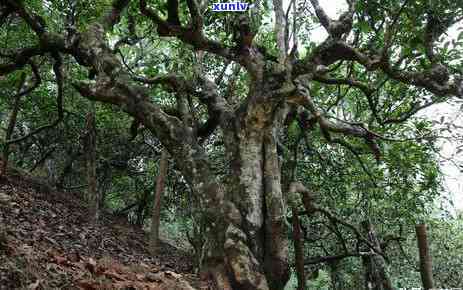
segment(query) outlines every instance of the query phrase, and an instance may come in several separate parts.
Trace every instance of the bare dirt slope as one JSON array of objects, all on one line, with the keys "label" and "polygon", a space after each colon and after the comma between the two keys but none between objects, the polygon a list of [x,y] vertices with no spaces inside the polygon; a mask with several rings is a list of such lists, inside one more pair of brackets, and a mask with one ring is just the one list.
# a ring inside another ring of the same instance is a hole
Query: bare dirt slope
[{"label": "bare dirt slope", "polygon": [[7,178],[0,179],[0,289],[160,289],[172,290],[177,289],[209,289],[208,283],[200,280],[192,272],[191,258],[185,253],[164,243],[158,255],[152,258],[147,251],[147,241],[142,231],[110,216],[105,215],[96,227],[87,223],[85,207],[77,195],[56,192],[35,178],[11,173]]}]

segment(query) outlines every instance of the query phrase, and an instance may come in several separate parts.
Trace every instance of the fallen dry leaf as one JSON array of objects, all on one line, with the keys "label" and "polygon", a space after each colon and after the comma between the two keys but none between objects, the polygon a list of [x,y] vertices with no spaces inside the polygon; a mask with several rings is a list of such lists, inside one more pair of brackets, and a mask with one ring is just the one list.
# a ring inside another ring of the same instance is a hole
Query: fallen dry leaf
[{"label": "fallen dry leaf", "polygon": [[99,285],[93,282],[94,281],[90,281],[84,280],[86,281],[79,281],[77,284],[78,288],[82,290],[98,290]]},{"label": "fallen dry leaf", "polygon": [[165,274],[168,275],[172,276],[173,278],[178,279],[182,278],[182,275],[179,274],[171,271],[166,271]]},{"label": "fallen dry leaf", "polygon": [[89,258],[86,263],[86,265],[85,265],[88,270],[93,273],[96,273],[96,265],[97,265],[95,260],[93,258]]},{"label": "fallen dry leaf", "polygon": [[37,281],[28,285],[27,289],[34,290],[38,288],[41,282],[41,280],[37,279]]},{"label": "fallen dry leaf", "polygon": [[128,280],[125,277],[115,272],[115,271],[108,270],[103,273],[103,274],[110,278],[116,279],[122,281]]}]

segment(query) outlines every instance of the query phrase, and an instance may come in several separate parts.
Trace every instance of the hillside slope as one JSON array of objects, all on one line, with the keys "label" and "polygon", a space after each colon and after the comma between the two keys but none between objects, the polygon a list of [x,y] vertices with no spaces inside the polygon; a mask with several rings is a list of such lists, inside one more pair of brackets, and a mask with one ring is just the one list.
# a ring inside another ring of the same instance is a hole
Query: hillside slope
[{"label": "hillside slope", "polygon": [[210,289],[206,282],[201,282],[192,272],[191,258],[185,253],[163,242],[158,256],[151,257],[147,251],[147,242],[142,231],[105,214],[97,227],[87,223],[85,208],[77,195],[55,192],[39,180],[18,174],[10,174],[8,178],[0,181],[0,289],[160,289]]}]

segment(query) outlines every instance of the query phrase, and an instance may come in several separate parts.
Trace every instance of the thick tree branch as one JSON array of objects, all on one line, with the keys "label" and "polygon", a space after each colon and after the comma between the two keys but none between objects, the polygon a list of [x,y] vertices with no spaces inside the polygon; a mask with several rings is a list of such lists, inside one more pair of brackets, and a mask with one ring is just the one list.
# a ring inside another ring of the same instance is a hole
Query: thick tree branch
[{"label": "thick tree branch", "polygon": [[342,133],[342,134],[365,138],[366,139],[371,140],[379,136],[365,128],[365,126],[361,124],[350,124],[346,122],[341,122],[335,123],[329,120],[324,116],[310,96],[310,93],[303,83],[304,83],[304,79],[300,79],[296,81],[297,88],[295,92],[293,92],[297,95],[289,100],[298,104],[302,106],[308,110],[313,116],[317,118],[321,129],[327,132]]},{"label": "thick tree branch", "polygon": [[53,70],[55,75],[57,87],[57,104],[58,116],[56,120],[49,124],[37,128],[26,135],[18,138],[6,141],[5,144],[11,144],[21,142],[26,139],[43,131],[54,127],[59,124],[62,120],[64,116],[63,104],[64,84],[62,68],[62,59],[60,55],[54,55],[55,61],[53,65]]},{"label": "thick tree branch", "polygon": [[329,78],[325,76],[321,75],[315,75],[313,79],[318,82],[325,84],[334,85],[346,85],[354,87],[360,90],[366,95],[371,95],[374,91],[375,90],[367,85],[367,84],[357,80],[349,78],[341,78],[343,79],[335,78]]},{"label": "thick tree branch", "polygon": [[198,4],[196,0],[187,0],[187,5],[189,9],[191,17],[191,25],[193,30],[198,32],[202,31],[203,25],[203,18],[200,12],[200,10]]},{"label": "thick tree branch", "polygon": [[285,35],[285,32],[287,28],[287,24],[284,10],[283,9],[283,0],[273,0],[273,3],[275,15],[275,26],[274,28],[276,36],[277,46],[279,50],[279,56],[278,58],[280,63],[284,63],[286,57],[287,49],[287,43]]},{"label": "thick tree branch", "polygon": [[295,78],[300,75],[305,74],[313,74],[316,70],[320,71],[320,66],[327,66],[341,60],[346,60],[358,62],[365,67],[367,71],[375,71],[379,70],[386,74],[389,78],[406,84],[424,88],[437,95],[462,97],[463,93],[462,76],[456,75],[451,79],[449,75],[448,70],[444,65],[438,63],[434,64],[431,68],[420,72],[408,71],[403,69],[399,70],[391,65],[390,60],[385,57],[385,55],[372,53],[370,54],[363,52],[339,40],[331,40],[329,39],[316,48],[313,54],[309,56],[295,65]]},{"label": "thick tree branch", "polygon": [[327,32],[329,32],[331,21],[331,20],[320,5],[318,0],[310,0],[311,3],[319,20],[321,25],[325,28]]},{"label": "thick tree branch", "polygon": [[9,55],[8,58],[12,59],[12,62],[3,64],[0,64],[0,75],[5,75],[22,68],[29,63],[30,63],[30,59],[35,56],[42,55],[44,54],[44,50],[38,46],[34,46],[34,47],[25,48],[20,50],[14,54],[13,55]]},{"label": "thick tree branch", "polygon": [[32,85],[25,89],[17,93],[13,98],[13,99],[27,95],[34,90],[41,84],[42,80],[40,75],[39,70],[36,64],[31,61],[30,60],[29,64],[31,67],[32,72],[34,81]]},{"label": "thick tree branch", "polygon": [[160,36],[174,36],[186,43],[192,45],[195,49],[207,51],[216,54],[225,58],[236,60],[236,58],[233,54],[230,49],[224,46],[220,43],[216,41],[208,39],[205,37],[202,31],[202,20],[198,20],[197,4],[193,1],[188,1],[188,2],[193,19],[193,26],[185,28],[180,25],[170,23],[159,16],[158,13],[147,5],[146,0],[140,0],[140,9],[142,13],[158,26],[158,32]]},{"label": "thick tree branch", "polygon": [[177,94],[182,92],[186,94],[196,96],[200,102],[206,105],[210,118],[198,130],[198,136],[203,137],[209,136],[215,129],[219,125],[224,122],[224,118],[230,115],[232,109],[229,106],[226,100],[221,96],[218,93],[217,85],[212,81],[208,79],[202,74],[197,74],[197,78],[196,81],[192,80],[188,80],[176,74],[170,74],[151,78],[135,77],[134,79],[143,83],[155,85],[164,85],[168,90]]},{"label": "thick tree branch", "polygon": [[354,0],[347,0],[348,4],[348,10],[341,15],[338,20],[334,20],[330,19],[324,10],[320,5],[318,0],[309,0],[314,8],[316,14],[322,26],[325,28],[329,35],[335,39],[339,39],[343,36],[345,36],[351,31],[353,22],[353,17],[355,10]]},{"label": "thick tree branch", "polygon": [[8,7],[10,7],[13,11],[17,12],[20,17],[26,22],[35,33],[39,36],[43,35],[46,31],[46,27],[45,22],[43,18],[33,13],[28,12],[24,6],[24,2],[23,1],[13,0],[1,0],[0,2]]},{"label": "thick tree branch", "polygon": [[368,252],[345,252],[347,253],[336,255],[330,256],[314,257],[309,259],[304,262],[305,265],[311,265],[323,263],[328,263],[345,259],[345,258],[356,257],[361,257],[374,255],[374,253]]}]

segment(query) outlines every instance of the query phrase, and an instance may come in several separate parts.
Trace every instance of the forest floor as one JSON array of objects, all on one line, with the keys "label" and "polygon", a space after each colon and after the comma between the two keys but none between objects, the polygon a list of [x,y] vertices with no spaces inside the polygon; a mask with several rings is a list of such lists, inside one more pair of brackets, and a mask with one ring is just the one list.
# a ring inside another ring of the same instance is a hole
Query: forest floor
[{"label": "forest floor", "polygon": [[87,222],[87,212],[82,201],[77,194],[61,193],[52,190],[36,180],[16,174],[0,180],[0,290],[23,289],[152,289],[174,290],[179,289],[209,289],[208,281],[202,281],[193,272],[192,259],[189,254],[166,243],[162,243],[158,255],[152,257],[147,250],[147,239],[143,231],[122,220],[107,214],[103,215],[98,225],[94,226]]}]

